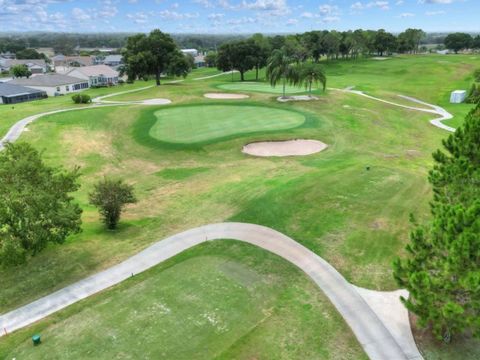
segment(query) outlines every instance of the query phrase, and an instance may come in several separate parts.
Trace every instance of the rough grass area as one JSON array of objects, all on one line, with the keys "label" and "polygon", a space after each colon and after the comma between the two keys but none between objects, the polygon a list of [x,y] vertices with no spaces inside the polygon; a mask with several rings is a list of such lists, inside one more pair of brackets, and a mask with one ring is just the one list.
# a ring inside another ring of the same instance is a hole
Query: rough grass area
[{"label": "rough grass area", "polygon": [[[46,319],[26,330],[20,331],[0,341],[0,359],[110,359],[119,358],[142,359],[318,359],[367,359],[351,331],[318,288],[302,273],[282,259],[250,245],[224,240],[202,245],[178,256],[101,294],[77,304]],[[34,332],[42,335],[42,345],[32,347],[31,336]]]},{"label": "rough grass area", "polygon": [[[420,221],[429,215],[428,201],[432,197],[426,175],[432,164],[431,153],[440,147],[447,133],[430,125],[431,115],[402,109],[351,94],[329,91],[316,102],[278,104],[271,93],[253,92],[245,106],[266,106],[287,111],[297,111],[308,118],[304,125],[271,132],[245,133],[191,146],[185,143],[167,147],[147,134],[156,119],[153,113],[207,103],[202,95],[231,80],[229,74],[209,79],[187,81],[114,97],[109,100],[172,99],[173,107],[132,106],[90,109],[45,117],[30,126],[21,139],[42,150],[48,164],[68,167],[81,166],[81,188],[75,197],[83,209],[83,232],[69,238],[65,244],[49,247],[22,267],[0,270],[0,313],[15,308],[117,263],[162,238],[199,225],[230,220],[253,222],[271,227],[286,234],[322,256],[355,285],[380,290],[397,288],[391,273],[392,259],[403,255],[410,228],[408,214],[413,213]],[[303,275],[297,279],[295,269],[286,266],[279,274],[287,279],[288,285],[276,280],[250,302],[260,320],[263,300],[281,314],[265,327],[254,326],[244,308],[215,289],[216,298],[208,298],[220,310],[223,301],[233,307],[225,317],[236,331],[236,340],[214,340],[223,351],[217,355],[226,359],[301,358],[357,358],[357,345],[350,342],[350,333],[330,327],[329,319],[338,319],[336,312],[322,302],[321,315],[302,311],[309,307],[320,309],[310,299],[321,295],[317,290],[309,292]],[[383,62],[369,60],[325,63],[330,87],[352,86],[382,98],[398,100],[397,94],[401,93],[443,106],[457,117],[452,121],[458,124],[472,106],[448,104],[449,90],[468,87],[475,62],[468,56],[400,56]],[[122,309],[116,305],[122,317],[106,313],[103,303],[121,304],[120,289],[109,292],[76,305],[40,324],[7,338],[0,338],[0,355],[18,356],[13,351],[29,351],[29,335],[38,330],[47,335],[44,346],[48,349],[48,340],[57,345],[53,351],[58,358],[75,351],[86,351],[87,343],[67,337],[77,331],[97,345],[90,350],[112,349],[113,339],[106,330],[109,324],[123,334],[122,353],[114,353],[120,357],[148,350],[141,336],[126,337],[126,331],[136,334],[135,324],[122,324],[129,317],[142,320],[142,312],[132,305],[148,310],[147,302],[160,295],[150,288],[144,299],[137,278],[119,286],[127,295],[130,285],[137,286],[136,298]],[[174,265],[162,283],[151,282],[173,297],[186,295],[180,284],[190,284],[189,276],[207,285],[218,279],[216,286],[249,300],[249,289],[231,287],[237,283],[218,270],[217,257],[230,259],[231,247],[220,247],[209,257],[194,251],[185,265]],[[96,181],[105,175],[121,178],[135,186],[139,202],[127,208],[118,231],[110,232],[102,228],[97,211],[89,205],[87,195]],[[324,152],[303,158],[256,158],[243,155],[240,150],[245,143],[268,140],[282,140],[296,138],[318,139],[330,145]],[[444,347],[435,342],[419,340],[426,359],[477,359],[478,342],[466,340]],[[241,253],[233,261],[239,274],[250,268],[262,279],[269,278],[258,263],[264,258],[260,252],[252,252],[244,263]],[[171,335],[155,329],[157,318],[152,317],[150,333],[169,350],[186,336],[179,325]],[[18,108],[28,114],[39,112],[32,102],[14,108],[0,106],[0,130],[20,117]],[[197,307],[197,312],[179,312],[179,324],[188,316],[198,320],[202,309]],[[72,100],[56,98],[45,100],[45,106],[54,107]],[[198,343],[207,344],[213,332],[199,333]],[[89,306],[95,309],[90,325],[87,320]],[[96,353],[92,358],[112,358],[111,354]],[[56,331],[55,323],[67,330],[65,336]],[[253,331],[248,333],[241,323],[243,318]],[[73,330],[71,317],[83,326]],[[342,350],[334,355],[325,351],[336,347]],[[303,354],[298,349],[297,342],[310,352]],[[210,354],[204,347],[197,347],[203,356]],[[335,335],[335,339],[322,330],[323,326]],[[94,319],[99,319],[100,331],[96,331]],[[254,73],[247,73],[247,80],[254,80]],[[101,89],[108,93],[124,89]],[[132,86],[144,87],[147,83],[139,82]],[[197,340],[188,338],[185,347]],[[196,262],[195,255],[201,256],[202,261]],[[200,75],[216,73],[210,70]],[[162,287],[165,281],[171,288]]]},{"label": "rough grass area", "polygon": [[305,116],[301,113],[274,108],[259,106],[210,105],[197,105],[195,106],[186,106],[157,110],[154,114],[157,120],[149,130],[149,135],[157,140],[165,142],[190,144],[210,141],[248,133],[265,132],[288,129],[300,126],[305,122]]}]

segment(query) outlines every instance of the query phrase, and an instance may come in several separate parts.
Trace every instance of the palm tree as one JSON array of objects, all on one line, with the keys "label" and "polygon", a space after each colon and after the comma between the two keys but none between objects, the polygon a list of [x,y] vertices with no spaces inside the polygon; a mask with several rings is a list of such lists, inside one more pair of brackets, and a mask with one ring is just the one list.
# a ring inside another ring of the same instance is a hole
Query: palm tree
[{"label": "palm tree", "polygon": [[287,97],[286,96],[286,85],[287,81],[292,83],[296,77],[296,73],[293,65],[292,64],[292,60],[284,51],[276,49],[278,50],[274,50],[271,56],[268,60],[266,69],[266,73],[267,79],[274,88],[281,79],[283,83],[283,98]]},{"label": "palm tree", "polygon": [[298,75],[292,78],[292,84],[300,86],[303,85],[307,88],[311,97],[312,87],[313,84],[317,85],[322,84],[323,88],[325,92],[327,79],[323,68],[320,64],[314,63],[303,63],[298,65],[298,69],[294,72]]}]

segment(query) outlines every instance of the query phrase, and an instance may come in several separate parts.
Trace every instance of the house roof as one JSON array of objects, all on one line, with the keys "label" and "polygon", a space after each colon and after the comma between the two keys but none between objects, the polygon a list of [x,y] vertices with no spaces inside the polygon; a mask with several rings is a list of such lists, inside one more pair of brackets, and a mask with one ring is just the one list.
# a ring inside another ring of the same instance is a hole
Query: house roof
[{"label": "house roof", "polygon": [[46,63],[44,59],[9,59],[4,62],[4,66],[9,67],[15,66],[16,65],[20,65],[24,64],[30,67],[35,66],[45,67]]},{"label": "house roof", "polygon": [[9,82],[9,84],[12,84],[28,86],[35,86],[54,87],[56,86],[73,84],[85,82],[84,80],[70,76],[59,74],[47,74],[43,75],[39,75],[29,78],[17,78]]},{"label": "house roof", "polygon": [[122,55],[109,55],[105,57],[104,61],[107,62],[121,62],[122,60]]},{"label": "house roof", "polygon": [[22,86],[13,84],[5,83],[0,83],[0,96],[9,97],[19,95],[36,93],[43,92],[43,91]]},{"label": "house roof", "polygon": [[74,71],[78,71],[86,76],[101,76],[99,75],[110,77],[118,77],[119,73],[110,67],[106,65],[95,65],[91,66],[88,66],[76,68],[73,69],[66,74],[70,74]]}]

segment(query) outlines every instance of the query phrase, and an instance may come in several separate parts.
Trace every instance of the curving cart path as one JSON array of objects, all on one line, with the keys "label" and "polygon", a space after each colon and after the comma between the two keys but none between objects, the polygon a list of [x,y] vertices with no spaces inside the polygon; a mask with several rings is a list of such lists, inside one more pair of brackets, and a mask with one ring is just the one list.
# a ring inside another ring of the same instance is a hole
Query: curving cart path
[{"label": "curving cart path", "polygon": [[457,130],[454,128],[443,124],[443,121],[448,120],[453,118],[453,115],[441,107],[436,105],[430,104],[412,97],[403,95],[397,95],[406,100],[420,104],[428,107],[431,109],[410,106],[401,104],[375,97],[367,94],[362,91],[357,90],[353,90],[353,86],[345,89],[329,88],[329,90],[345,92],[358,95],[377,101],[385,103],[391,105],[411,110],[418,111],[435,114],[441,116],[430,121],[431,124],[437,127],[450,132],[454,132]]},{"label": "curving cart path", "polygon": [[6,332],[10,332],[28,325],[93,294],[106,289],[154,266],[194,246],[211,240],[232,239],[255,245],[282,257],[302,270],[321,288],[349,325],[363,348],[372,360],[422,359],[413,342],[414,349],[402,347],[387,328],[380,318],[353,286],[345,280],[341,274],[322,258],[287,236],[270,228],[259,225],[233,222],[213,224],[195,228],[169,237],[156,243],[121,263],[62,289],[20,308],[0,316],[0,328]]},{"label": "curving cart path", "polygon": [[[388,293],[372,291],[355,287],[349,283],[333,267],[320,257],[292,239],[272,229],[259,225],[239,223],[218,223],[195,228],[167,238],[156,243],[121,263],[8,313],[0,315],[0,336],[24,327],[93,294],[106,289],[167,259],[191,247],[210,240],[233,239],[253,244],[284,258],[301,269],[321,288],[349,325],[370,359],[379,360],[422,359],[411,333],[407,311],[401,304],[398,298],[401,293],[404,297],[408,295],[404,290]],[[62,109],[43,113],[27,117],[14,124],[0,142],[0,151],[6,142],[12,142],[17,140],[27,125],[41,117],[57,113],[110,106],[135,105],[157,105],[170,103],[169,99],[153,99],[141,101],[109,101],[104,99],[118,95],[144,90],[153,86],[146,87],[112,94],[95,98],[91,106]],[[355,94],[398,107],[435,114],[441,116],[431,121],[434,126],[454,133],[454,128],[444,125],[442,121],[454,117],[444,109],[407,96],[398,95],[404,99],[421,104],[430,108],[413,107],[374,97],[348,87],[347,89],[331,89]],[[177,80],[170,83],[182,82],[184,80]],[[225,75],[221,73],[210,77]],[[200,80],[208,77],[193,79]]]}]

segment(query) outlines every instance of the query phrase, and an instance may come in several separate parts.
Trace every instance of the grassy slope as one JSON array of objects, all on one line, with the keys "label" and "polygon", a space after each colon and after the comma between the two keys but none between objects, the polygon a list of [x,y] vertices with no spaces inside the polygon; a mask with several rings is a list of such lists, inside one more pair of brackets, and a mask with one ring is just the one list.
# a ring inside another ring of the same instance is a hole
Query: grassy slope
[{"label": "grassy slope", "polygon": [[[212,144],[196,150],[180,150],[145,147],[133,141],[130,135],[135,122],[145,108],[132,106],[127,113],[122,109],[98,109],[49,117],[31,126],[32,130],[23,137],[45,151],[49,162],[69,166],[80,164],[83,168],[83,187],[77,197],[85,209],[83,233],[73,237],[63,246],[50,248],[35,258],[24,268],[0,272],[6,291],[0,292],[0,309],[5,310],[26,302],[119,261],[163,236],[204,223],[231,219],[265,224],[286,233],[323,256],[355,284],[372,288],[387,289],[395,287],[390,274],[390,264],[393,257],[401,253],[407,239],[408,213],[412,211],[421,216],[427,214],[429,193],[426,172],[431,163],[430,153],[439,146],[445,133],[428,125],[428,115],[398,109],[351,95],[329,93],[317,102],[298,104],[283,104],[285,108],[298,108],[316,115],[318,121],[310,126],[269,135],[251,135]],[[105,233],[99,224],[96,212],[86,204],[86,195],[95,180],[104,174],[111,174],[125,178],[136,185],[141,203],[129,209],[121,228],[116,233]],[[294,137],[317,138],[331,145],[324,153],[305,158],[259,159],[240,155],[239,150],[246,141]],[[223,76],[214,79],[153,88],[130,96],[137,98],[169,97],[178,103],[209,102],[201,96],[230,77]],[[266,94],[252,93],[251,102],[267,104],[273,100]],[[411,95],[421,85],[415,84],[404,92]],[[424,89],[431,91],[430,78],[425,79]],[[345,75],[345,83],[353,83],[348,78],[354,74]],[[369,66],[356,71],[371,72]],[[426,344],[426,352],[436,348]],[[371,171],[364,170],[367,165],[371,166]],[[32,271],[39,275],[31,278]]]},{"label": "grassy slope", "polygon": [[[284,260],[252,246],[235,242],[218,241],[194,248],[143,274],[137,276],[108,291],[75,305],[37,324],[31,329],[19,331],[0,344],[0,358],[37,359],[110,359],[114,358],[195,359],[366,359],[361,348],[343,320],[324,296],[306,276]],[[30,337],[32,332],[42,333],[43,345],[33,348]]]}]

